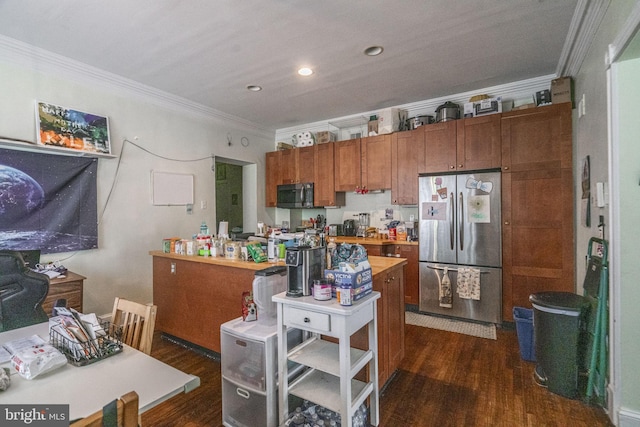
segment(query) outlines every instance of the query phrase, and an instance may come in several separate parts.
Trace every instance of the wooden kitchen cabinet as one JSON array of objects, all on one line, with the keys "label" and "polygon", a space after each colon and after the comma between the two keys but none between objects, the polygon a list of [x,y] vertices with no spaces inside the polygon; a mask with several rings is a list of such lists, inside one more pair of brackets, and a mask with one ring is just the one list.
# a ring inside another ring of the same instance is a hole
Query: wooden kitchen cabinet
[{"label": "wooden kitchen cabinet", "polygon": [[405,271],[404,290],[405,288],[404,301],[405,304],[419,305],[419,246],[416,244],[396,244],[385,246],[385,252],[382,256],[393,256],[406,259],[407,261]]},{"label": "wooden kitchen cabinet", "polygon": [[392,135],[391,166],[392,177],[391,194],[392,204],[403,205],[418,205],[418,175],[422,170],[423,165],[425,161],[425,126],[421,126],[414,130],[402,132],[397,132]]},{"label": "wooden kitchen cabinet", "polygon": [[353,192],[356,188],[361,186],[361,138],[354,139],[336,142],[334,144],[334,164],[335,190],[339,192]]},{"label": "wooden kitchen cabinet", "polygon": [[314,146],[315,179],[313,179],[314,185],[314,204],[317,206],[345,206],[345,192],[336,192],[335,185],[334,162],[335,144],[331,143],[322,143]]},{"label": "wooden kitchen cabinet", "polygon": [[314,178],[314,159],[315,155],[314,150],[314,146],[297,148],[281,151],[280,163],[281,173],[281,182],[278,184],[288,184],[313,182]]},{"label": "wooden kitchen cabinet", "polygon": [[456,137],[457,133],[455,120],[422,126],[424,127],[425,150],[425,158],[420,173],[435,173],[451,171],[456,171],[457,144]]},{"label": "wooden kitchen cabinet", "polygon": [[456,121],[457,129],[457,133],[456,138],[457,142],[456,171],[466,171],[501,168],[501,116],[499,113],[480,117],[468,118]]},{"label": "wooden kitchen cabinet", "polygon": [[392,134],[390,134],[366,137],[361,139],[361,186],[369,190],[378,190],[391,189],[392,183],[391,168],[392,146]]},{"label": "wooden kitchen cabinet", "polygon": [[572,155],[572,124],[571,105],[567,103],[514,112],[504,113],[502,119],[502,158],[503,282],[503,320],[513,321],[513,306],[530,307],[529,294],[547,291],[558,291],[573,292],[575,288],[574,266],[575,262],[573,221],[574,217]]},{"label": "wooden kitchen cabinet", "polygon": [[487,116],[448,121],[424,126],[425,136],[425,159],[421,172],[426,173],[452,172],[454,171],[463,172],[475,170],[491,169],[501,167],[501,114],[486,115]]},{"label": "wooden kitchen cabinet", "polygon": [[[381,389],[388,382],[398,368],[405,355],[404,334],[405,317],[404,294],[406,261],[373,276],[373,290],[381,293],[381,298],[377,300],[378,353],[378,382]],[[362,330],[354,334],[351,342],[353,347],[360,349],[368,349],[368,343],[366,331]]]},{"label": "wooden kitchen cabinet", "polygon": [[572,168],[572,116],[570,103],[565,103],[505,113],[502,116],[502,172],[515,172],[527,170],[558,169]]},{"label": "wooden kitchen cabinet", "polygon": [[282,168],[280,167],[281,155],[282,151],[277,151],[273,152],[267,152],[265,158],[265,203],[266,207],[276,207],[277,203],[277,186],[282,182],[281,173]]}]

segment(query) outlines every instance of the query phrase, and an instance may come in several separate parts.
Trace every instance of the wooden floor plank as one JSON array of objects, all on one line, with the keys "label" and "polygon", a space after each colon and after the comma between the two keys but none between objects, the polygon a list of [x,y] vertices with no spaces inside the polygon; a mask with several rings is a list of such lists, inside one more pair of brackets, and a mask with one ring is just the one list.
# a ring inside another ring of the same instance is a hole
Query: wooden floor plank
[{"label": "wooden floor plank", "polygon": [[[380,425],[384,427],[476,426],[480,427],[547,426],[612,426],[602,408],[556,395],[537,385],[533,378],[534,364],[520,359],[516,331],[498,329],[498,340],[491,340],[409,325],[405,325],[406,357],[396,375],[383,391],[380,400]],[[190,393],[179,395],[143,414],[142,422],[145,427],[179,426],[192,427],[222,425],[221,369],[218,361],[165,339],[155,333],[152,356],[183,371],[201,377],[201,386]]]}]

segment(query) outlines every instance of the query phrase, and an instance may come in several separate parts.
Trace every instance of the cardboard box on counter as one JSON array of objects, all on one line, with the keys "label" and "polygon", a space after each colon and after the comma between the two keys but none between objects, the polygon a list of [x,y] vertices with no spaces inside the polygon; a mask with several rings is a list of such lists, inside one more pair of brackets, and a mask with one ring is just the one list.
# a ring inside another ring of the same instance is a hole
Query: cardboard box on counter
[{"label": "cardboard box on counter", "polygon": [[563,78],[558,78],[551,81],[551,101],[555,104],[567,102],[572,102],[572,109],[574,106],[574,90],[573,81],[571,77],[561,77]]},{"label": "cardboard box on counter", "polygon": [[388,108],[381,111],[378,115],[378,135],[385,134],[403,130],[408,117],[408,113],[407,110],[396,108]]},{"label": "cardboard box on counter", "polygon": [[336,134],[332,132],[328,131],[320,131],[316,133],[316,143],[319,144],[323,143],[334,142],[338,139],[336,139]]}]

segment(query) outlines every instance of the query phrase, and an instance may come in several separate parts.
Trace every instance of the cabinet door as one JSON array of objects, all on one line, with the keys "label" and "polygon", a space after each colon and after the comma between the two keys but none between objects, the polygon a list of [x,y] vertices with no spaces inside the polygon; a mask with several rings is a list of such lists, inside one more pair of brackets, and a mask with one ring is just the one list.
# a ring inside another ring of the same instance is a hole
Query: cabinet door
[{"label": "cabinet door", "polygon": [[419,245],[396,245],[396,253],[401,258],[407,259],[407,265],[405,266],[404,289],[404,303],[408,304],[419,305]]},{"label": "cabinet door", "polygon": [[373,290],[381,293],[381,297],[377,301],[377,317],[378,339],[378,378],[379,386],[382,387],[386,382],[390,375],[389,368],[389,350],[388,346],[389,340],[388,316],[387,289],[387,274],[383,273],[373,277]]},{"label": "cabinet door", "polygon": [[293,148],[295,149],[283,150],[279,152],[281,153],[280,160],[280,168],[281,180],[280,184],[291,184],[296,183],[297,179],[297,150],[299,149]]},{"label": "cabinet door", "polygon": [[337,194],[335,188],[334,165],[334,153],[335,143],[323,143],[315,146],[315,162],[314,194],[314,204],[317,206],[344,206],[344,193]]},{"label": "cabinet door", "polygon": [[361,143],[362,168],[361,177],[362,186],[370,190],[382,190],[391,188],[391,134],[387,134],[362,138]]},{"label": "cabinet door", "polygon": [[425,148],[425,160],[420,171],[422,173],[445,172],[456,170],[456,152],[457,148],[456,133],[456,120],[424,126]]},{"label": "cabinet door", "polygon": [[388,273],[385,291],[387,308],[387,318],[388,340],[387,347],[389,352],[388,357],[388,375],[390,375],[399,368],[400,364],[404,357],[404,331],[405,319],[404,296],[405,292],[404,287],[404,267],[400,266],[393,269]]},{"label": "cabinet door", "polygon": [[391,196],[392,204],[405,205],[414,205],[418,203],[418,174],[421,170],[423,166],[425,153],[424,125],[414,130],[394,133],[392,139],[392,177]]},{"label": "cabinet door", "polygon": [[335,190],[341,192],[353,192],[356,188],[361,186],[361,142],[360,138],[350,140],[342,141],[334,143],[334,162]]},{"label": "cabinet door", "polygon": [[572,169],[542,169],[542,170],[502,173],[503,265],[503,319],[509,321],[513,319],[512,310],[514,306],[530,307],[529,295],[536,292],[551,291],[574,292],[574,287],[573,188]]},{"label": "cabinet door", "polygon": [[571,103],[564,103],[518,111],[514,111],[502,114],[502,168],[504,172],[530,170],[572,168],[572,116]]},{"label": "cabinet door", "polygon": [[277,201],[277,187],[281,182],[281,176],[280,174],[281,170],[280,165],[281,151],[266,152],[265,171],[265,203],[266,207],[276,207]]},{"label": "cabinet door", "polygon": [[469,118],[457,121],[457,155],[456,159],[457,163],[456,167],[458,171],[488,169],[497,168],[501,167],[501,114],[495,114],[482,117]]},{"label": "cabinet door", "polygon": [[296,173],[296,182],[299,183],[314,182],[315,176],[315,146],[296,148],[296,159],[295,163]]}]

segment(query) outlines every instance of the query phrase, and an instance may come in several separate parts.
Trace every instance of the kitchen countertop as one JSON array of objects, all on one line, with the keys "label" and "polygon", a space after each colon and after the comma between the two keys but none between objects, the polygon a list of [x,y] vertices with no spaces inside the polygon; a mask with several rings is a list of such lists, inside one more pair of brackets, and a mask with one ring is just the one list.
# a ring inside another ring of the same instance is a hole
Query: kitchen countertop
[{"label": "kitchen countertop", "polygon": [[[258,271],[276,265],[285,266],[284,262],[272,263],[266,262],[260,263],[256,263],[252,261],[247,261],[228,259],[221,257],[213,257],[193,256],[181,255],[173,253],[165,253],[162,251],[150,251],[149,254],[155,257],[159,257],[180,260],[217,265],[248,270]],[[368,259],[371,265],[373,276],[398,265],[402,265],[407,263],[406,259],[402,258],[390,257],[369,256]],[[377,239],[367,239],[374,241]],[[385,241],[378,240],[380,243]],[[361,241],[366,239],[360,238]]]}]

